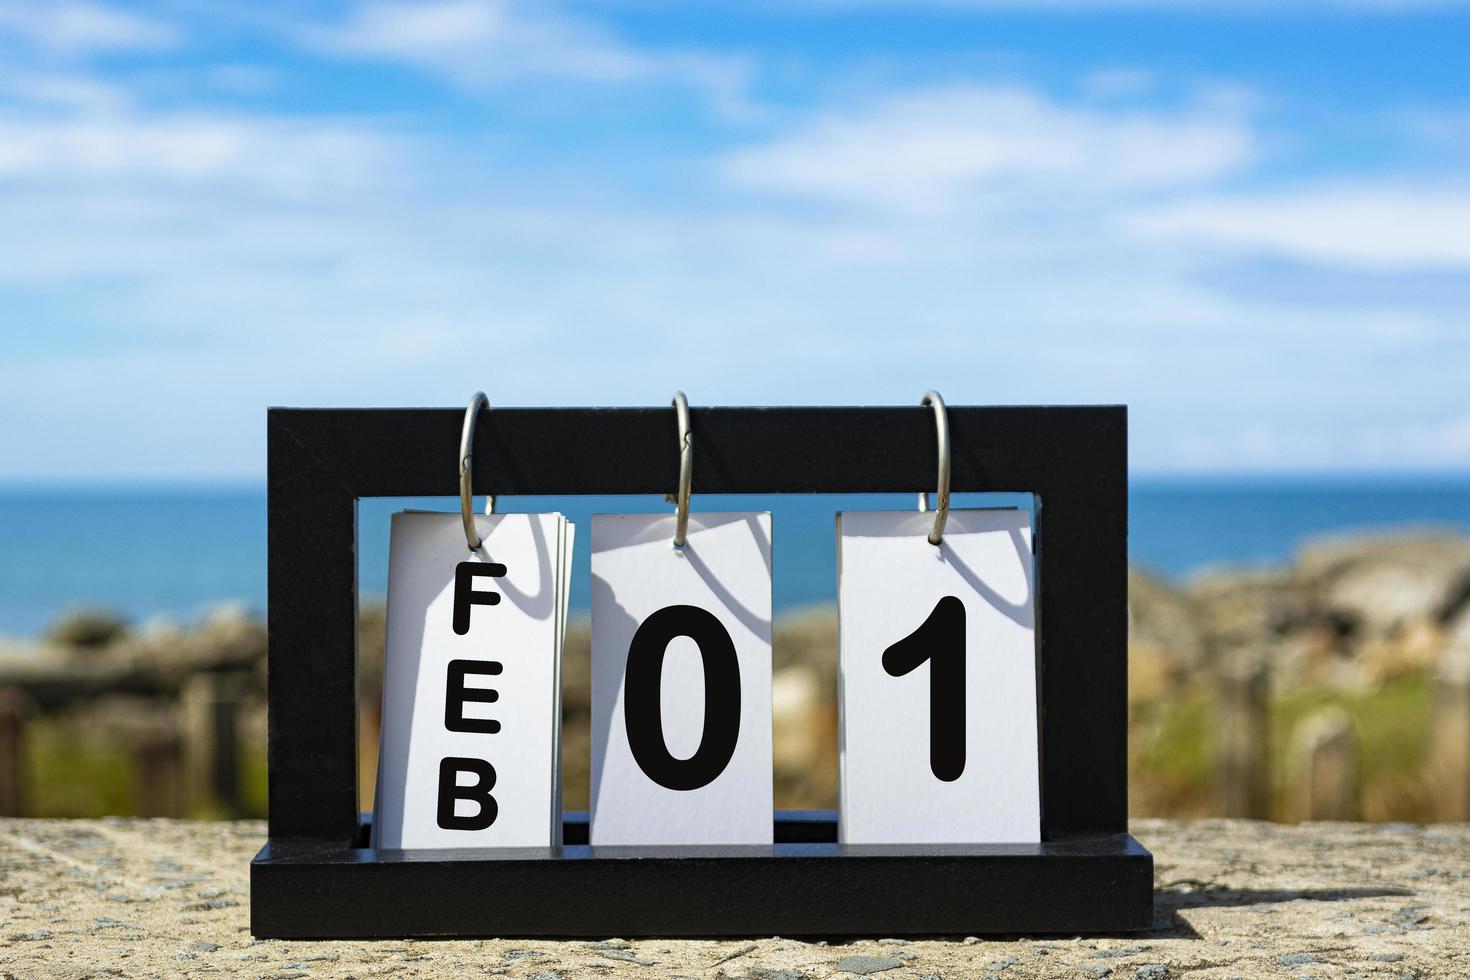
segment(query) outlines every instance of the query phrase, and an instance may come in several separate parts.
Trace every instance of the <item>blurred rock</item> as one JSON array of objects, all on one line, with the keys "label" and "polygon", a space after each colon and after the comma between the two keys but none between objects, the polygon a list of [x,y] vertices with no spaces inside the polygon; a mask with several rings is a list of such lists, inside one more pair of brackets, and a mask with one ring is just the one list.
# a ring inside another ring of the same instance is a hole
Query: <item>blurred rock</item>
[{"label": "blurred rock", "polygon": [[170,615],[160,615],[149,618],[135,630],[137,636],[146,643],[157,644],[177,642],[187,635],[188,630],[185,624]]},{"label": "blurred rock", "polygon": [[828,808],[836,806],[838,770],[838,697],[837,616],[834,608],[820,607],[778,618],[773,629],[773,754],[775,801],[778,808]]},{"label": "blurred rock", "polygon": [[1375,687],[1401,677],[1428,671],[1438,662],[1445,647],[1445,631],[1433,623],[1425,620],[1416,620],[1406,625],[1394,635],[1373,637],[1361,644],[1351,662],[1362,686]]},{"label": "blurred rock", "polygon": [[119,615],[110,611],[98,610],[79,610],[65,614],[48,630],[43,639],[47,642],[67,648],[97,650],[108,646],[124,637],[128,629],[127,621]]},{"label": "blurred rock", "polygon": [[835,686],[829,686],[816,664],[797,664],[774,671],[772,683],[773,744],[773,763],[776,807],[784,809],[827,808],[836,806],[838,761],[837,702]]},{"label": "blurred rock", "polygon": [[835,699],[838,668],[837,649],[837,616],[833,607],[821,607],[796,613],[778,619],[773,630],[773,671],[799,665],[815,670],[823,690],[830,690]]},{"label": "blurred rock", "polygon": [[[1418,532],[1337,534],[1306,542],[1291,566],[1277,569],[1213,569],[1189,585],[1187,595],[1196,610],[1208,661],[1216,665],[1265,649],[1276,684],[1288,688],[1316,682],[1340,688],[1369,689],[1431,668],[1446,646],[1447,624],[1470,606],[1470,538],[1456,532]],[[1134,577],[1133,588],[1145,598],[1145,609],[1159,604],[1156,584]],[[1135,652],[1147,669],[1150,641],[1145,633]]]},{"label": "blurred rock", "polygon": [[1418,532],[1358,534],[1317,539],[1302,548],[1294,565],[1295,576],[1311,585],[1320,612],[1348,624],[1351,629],[1371,637],[1387,635],[1416,622],[1446,622],[1470,600],[1470,538],[1451,532]]},{"label": "blurred rock", "polygon": [[1128,694],[1130,705],[1154,702],[1168,697],[1186,682],[1186,676],[1165,648],[1145,644],[1130,645],[1128,661]]},{"label": "blurred rock", "polygon": [[1218,650],[1258,644],[1280,636],[1308,618],[1308,590],[1289,571],[1275,569],[1215,569],[1199,577],[1189,586],[1188,593],[1201,611],[1200,626],[1211,645]]},{"label": "blurred rock", "polygon": [[204,631],[231,631],[242,627],[251,628],[258,627],[262,622],[262,617],[258,616],[245,602],[227,601],[216,604],[207,610],[202,620],[201,627]]},{"label": "blurred rock", "polygon": [[810,667],[798,666],[776,671],[772,681],[772,705],[774,740],[774,763],[776,767],[804,771],[820,762],[829,733],[821,723],[831,700],[821,688],[820,675]]},{"label": "blurred rock", "polygon": [[1470,647],[1470,604],[1459,610],[1447,623],[1445,629],[1446,648]]},{"label": "blurred rock", "polygon": [[1176,688],[1207,662],[1207,648],[1202,631],[1199,609],[1190,596],[1137,569],[1129,572],[1129,681],[1130,699],[1136,701],[1159,697]]}]

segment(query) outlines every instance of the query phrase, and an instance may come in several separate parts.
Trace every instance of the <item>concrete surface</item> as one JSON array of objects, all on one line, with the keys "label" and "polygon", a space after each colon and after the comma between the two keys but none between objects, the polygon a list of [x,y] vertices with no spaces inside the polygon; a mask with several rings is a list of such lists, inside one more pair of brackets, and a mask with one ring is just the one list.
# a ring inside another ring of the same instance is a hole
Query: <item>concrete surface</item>
[{"label": "concrete surface", "polygon": [[890,980],[936,977],[993,980],[1056,977],[1144,980],[1229,978],[1470,977],[1470,827],[1340,824],[1285,826],[1239,821],[1136,821],[1131,829],[1156,855],[1156,922],[1150,933],[1109,937],[951,938],[908,942],[877,940],[843,943],[792,940],[547,942],[518,940],[341,942],[255,941],[248,929],[248,861],[261,844],[263,825],[117,819],[98,821],[0,820],[0,977],[212,976],[256,978],[498,976],[552,980],[577,977],[743,977],[781,980],[868,975]]}]

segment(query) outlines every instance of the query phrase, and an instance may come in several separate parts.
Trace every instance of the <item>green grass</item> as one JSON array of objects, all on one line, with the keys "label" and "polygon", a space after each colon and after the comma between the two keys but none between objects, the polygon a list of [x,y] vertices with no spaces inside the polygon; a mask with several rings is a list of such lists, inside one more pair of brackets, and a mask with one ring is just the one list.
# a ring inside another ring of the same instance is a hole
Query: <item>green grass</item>
[{"label": "green grass", "polygon": [[[1362,817],[1372,820],[1428,821],[1435,791],[1428,778],[1431,685],[1423,675],[1406,675],[1373,689],[1348,690],[1318,686],[1278,692],[1271,705],[1269,754],[1275,790],[1273,817],[1289,816],[1288,758],[1293,730],[1316,710],[1336,706],[1352,718],[1361,749]],[[1211,693],[1206,688],[1181,698],[1137,703],[1131,706],[1130,763],[1133,796],[1140,814],[1163,816],[1199,816],[1213,813],[1216,714]],[[137,813],[135,759],[126,745],[87,735],[84,728],[42,718],[28,726],[26,750],[26,812],[33,816],[87,817]],[[266,811],[266,746],[246,741],[240,748],[241,805],[238,813],[226,813],[207,804],[190,807],[189,816],[263,816]]]},{"label": "green grass", "polygon": [[265,746],[242,743],[240,750],[239,786],[241,811],[238,817],[263,818],[267,815],[267,759]]},{"label": "green grass", "polygon": [[129,753],[114,745],[72,738],[62,726],[42,720],[27,726],[25,754],[25,808],[27,815],[42,817],[92,817],[134,813],[134,763]]},{"label": "green grass", "polygon": [[[1270,705],[1268,759],[1271,769],[1273,792],[1271,817],[1284,820],[1290,816],[1291,742],[1297,726],[1319,710],[1335,706],[1350,718],[1359,741],[1361,817],[1369,820],[1430,821],[1434,789],[1427,774],[1430,739],[1430,684],[1423,675],[1405,675],[1372,689],[1356,690],[1315,686],[1279,692]],[[1130,732],[1131,792],[1141,814],[1192,816],[1212,813],[1216,718],[1213,695],[1206,689],[1178,700],[1137,703],[1132,706],[1132,727]]]},{"label": "green grass", "polygon": [[1208,811],[1212,786],[1213,754],[1210,733],[1213,717],[1211,700],[1206,694],[1195,694],[1182,700],[1145,702],[1133,705],[1130,735],[1130,765],[1136,798],[1146,800],[1150,815],[1167,815],[1171,813],[1198,813]]},{"label": "green grass", "polygon": [[[91,818],[112,815],[136,815],[142,809],[137,795],[138,773],[135,757],[126,745],[78,734],[75,724],[39,718],[26,729],[24,806],[26,816]],[[241,799],[239,812],[205,801],[187,805],[184,815],[196,819],[265,816],[267,786],[265,745],[242,744],[240,752]]]},{"label": "green grass", "polygon": [[1285,803],[1291,736],[1297,725],[1317,711],[1331,706],[1342,710],[1351,720],[1359,741],[1361,789],[1365,818],[1416,821],[1430,821],[1429,801],[1433,794],[1426,775],[1431,732],[1430,699],[1432,689],[1425,675],[1403,675],[1375,688],[1358,691],[1315,687],[1285,692],[1273,702],[1271,722],[1273,735],[1272,759],[1278,790],[1278,813]]}]

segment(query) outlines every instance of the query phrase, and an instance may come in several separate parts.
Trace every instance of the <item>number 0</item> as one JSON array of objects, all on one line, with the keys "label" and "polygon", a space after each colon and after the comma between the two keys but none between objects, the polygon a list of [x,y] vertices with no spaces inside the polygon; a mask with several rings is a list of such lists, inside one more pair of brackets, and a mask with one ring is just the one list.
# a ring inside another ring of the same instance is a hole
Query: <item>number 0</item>
[{"label": "number 0", "polygon": [[925,662],[930,662],[930,765],[935,777],[946,782],[957,780],[963,773],[966,761],[965,710],[966,706],[965,625],[965,606],[957,596],[944,596],[938,601],[925,621],[910,634],[887,648],[881,658],[885,671],[895,677],[906,675]]},{"label": "number 0", "polygon": [[[739,661],[730,635],[717,618],[705,609],[687,605],[673,605],[654,612],[637,628],[630,646],[625,672],[624,720],[631,753],[643,772],[657,783],[671,790],[695,790],[709,784],[724,771],[734,754],[739,733],[741,706]],[[704,673],[704,705],[703,728],[697,750],[689,759],[681,760],[671,756],[664,738],[661,709],[662,669],[668,643],[678,636],[688,636],[698,645]]]}]

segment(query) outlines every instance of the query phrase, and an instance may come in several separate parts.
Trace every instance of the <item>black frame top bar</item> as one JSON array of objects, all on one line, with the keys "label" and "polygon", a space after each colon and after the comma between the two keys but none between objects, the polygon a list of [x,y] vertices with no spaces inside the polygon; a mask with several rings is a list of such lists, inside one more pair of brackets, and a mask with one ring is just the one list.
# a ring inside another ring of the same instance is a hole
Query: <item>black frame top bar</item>
[{"label": "black frame top bar", "polygon": [[[461,409],[273,409],[268,410],[270,837],[344,843],[358,831],[356,706],[357,506],[358,497],[456,495]],[[1123,406],[950,408],[953,492],[1017,491],[1037,494],[1043,837],[1126,831],[1127,509],[1127,414]],[[931,409],[903,408],[693,408],[690,416],[695,439],[694,493],[887,492],[933,489],[937,461]],[[474,448],[473,491],[483,494],[663,494],[678,486],[677,428],[673,408],[490,408],[478,418]]]}]

